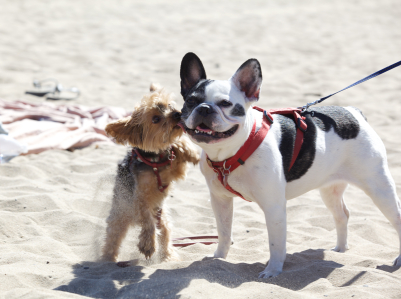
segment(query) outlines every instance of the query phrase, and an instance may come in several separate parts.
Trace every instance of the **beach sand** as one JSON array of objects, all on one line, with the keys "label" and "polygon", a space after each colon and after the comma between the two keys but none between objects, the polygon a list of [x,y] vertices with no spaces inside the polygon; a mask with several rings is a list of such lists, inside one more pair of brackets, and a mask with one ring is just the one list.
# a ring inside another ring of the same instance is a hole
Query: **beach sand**
[{"label": "beach sand", "polygon": [[[96,262],[103,240],[117,162],[126,154],[123,146],[93,145],[82,150],[68,151],[54,150],[35,155],[21,156],[0,167],[0,297],[7,298],[352,298],[401,298],[401,269],[392,267],[392,262],[400,250],[396,232],[367,195],[353,186],[346,191],[345,200],[351,212],[349,223],[349,250],[343,254],[330,251],[337,241],[333,219],[321,200],[318,191],[312,191],[288,202],[287,256],[283,274],[266,280],[256,278],[269,259],[268,240],[263,214],[256,204],[235,199],[234,242],[226,260],[221,259],[202,261],[203,257],[214,252],[216,245],[195,245],[177,250],[182,260],[162,263],[156,257],[147,262],[136,250],[137,231],[131,230],[123,244],[120,260],[136,260],[136,266],[121,269],[114,264]],[[151,82],[157,82],[176,94],[177,104],[181,106],[179,70],[181,59],[188,52],[194,52],[202,59],[209,79],[228,79],[246,59],[256,58],[261,62],[264,80],[259,106],[266,108],[298,106],[334,92],[382,68],[400,60],[401,38],[401,3],[397,0],[353,1],[159,1],[9,1],[1,0],[0,5],[0,98],[9,101],[21,99],[37,103],[45,100],[23,94],[31,87],[33,79],[56,78],[65,86],[77,86],[83,94],[72,102],[88,106],[118,106],[130,110],[147,91]],[[327,100],[326,105],[354,106],[360,108],[387,148],[390,171],[396,181],[397,193],[401,196],[401,117],[401,67]],[[178,183],[168,200],[174,237],[216,234],[216,223],[210,206],[208,189],[198,167],[191,167],[185,182]]]}]

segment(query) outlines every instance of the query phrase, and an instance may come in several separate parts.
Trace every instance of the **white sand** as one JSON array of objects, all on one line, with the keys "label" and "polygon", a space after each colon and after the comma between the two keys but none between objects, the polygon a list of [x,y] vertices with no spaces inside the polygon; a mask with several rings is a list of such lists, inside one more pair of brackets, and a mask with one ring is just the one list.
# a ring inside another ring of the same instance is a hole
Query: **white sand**
[{"label": "white sand", "polygon": [[[42,99],[24,95],[32,80],[55,77],[65,86],[78,86],[83,95],[73,102],[88,106],[113,105],[131,109],[146,91],[151,81],[158,82],[177,94],[177,103],[183,105],[179,93],[179,65],[184,54],[191,50],[202,58],[209,78],[226,79],[248,58],[255,57],[262,63],[264,83],[259,105],[265,108],[296,106],[318,98],[307,94],[328,95],[373,72],[401,59],[401,4],[399,0],[351,1],[218,1],[145,1],[101,1],[10,1],[2,0],[0,4],[0,98],[10,101],[20,99],[40,103]],[[18,158],[0,168],[0,293],[5,298],[178,298],[387,298],[401,298],[401,270],[390,266],[398,253],[398,240],[395,230],[362,191],[351,187],[346,194],[346,201],[351,211],[349,226],[350,250],[342,254],[329,251],[335,244],[335,230],[332,217],[315,191],[288,202],[287,258],[282,275],[268,280],[256,279],[269,258],[266,228],[261,210],[254,204],[235,199],[234,243],[226,260],[202,261],[203,256],[213,253],[215,246],[198,245],[180,249],[181,261],[159,264],[156,259],[148,263],[137,253],[134,232],[130,233],[122,248],[121,260],[139,258],[137,266],[123,269],[111,264],[96,263],[108,211],[113,176],[117,162],[125,153],[125,147],[103,145],[70,152],[56,150]],[[327,104],[359,106],[387,147],[390,170],[397,184],[397,193],[401,196],[401,138],[401,67],[327,100]],[[177,185],[169,201],[175,237],[203,234],[216,234],[215,222],[208,198],[208,190],[198,168],[191,168],[186,181]]]}]

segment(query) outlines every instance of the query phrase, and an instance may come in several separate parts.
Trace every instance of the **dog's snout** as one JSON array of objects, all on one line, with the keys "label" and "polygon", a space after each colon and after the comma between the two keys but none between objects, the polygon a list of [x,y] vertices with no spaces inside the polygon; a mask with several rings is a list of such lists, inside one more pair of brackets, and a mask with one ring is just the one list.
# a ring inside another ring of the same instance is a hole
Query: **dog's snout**
[{"label": "dog's snout", "polygon": [[181,113],[179,112],[174,112],[172,115],[173,119],[178,120],[182,119],[181,118]]},{"label": "dog's snout", "polygon": [[205,117],[209,114],[213,113],[214,111],[212,107],[210,105],[206,104],[202,104],[197,108],[197,112],[202,116]]}]

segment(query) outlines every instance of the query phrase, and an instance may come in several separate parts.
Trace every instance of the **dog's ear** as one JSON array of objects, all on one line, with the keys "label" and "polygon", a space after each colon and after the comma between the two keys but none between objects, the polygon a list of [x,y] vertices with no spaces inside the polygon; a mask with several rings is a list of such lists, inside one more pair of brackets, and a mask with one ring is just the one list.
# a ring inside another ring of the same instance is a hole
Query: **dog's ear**
[{"label": "dog's ear", "polygon": [[205,70],[201,61],[196,54],[189,52],[183,58],[181,64],[180,72],[181,82],[181,95],[185,98],[188,92],[202,79],[206,79],[206,75]]},{"label": "dog's ear", "polygon": [[157,83],[151,83],[150,88],[150,92],[155,92],[153,91],[161,90],[162,88],[162,86]]},{"label": "dog's ear", "polygon": [[257,59],[249,59],[241,65],[234,75],[233,75],[231,79],[239,90],[245,92],[245,97],[251,101],[257,101],[259,98],[260,89],[262,81],[262,73],[260,65]]},{"label": "dog's ear", "polygon": [[142,125],[137,124],[133,121],[132,117],[128,117],[108,124],[105,129],[107,134],[108,135],[114,138],[115,142],[120,144],[125,145],[129,144],[133,146],[142,146],[143,129]]}]

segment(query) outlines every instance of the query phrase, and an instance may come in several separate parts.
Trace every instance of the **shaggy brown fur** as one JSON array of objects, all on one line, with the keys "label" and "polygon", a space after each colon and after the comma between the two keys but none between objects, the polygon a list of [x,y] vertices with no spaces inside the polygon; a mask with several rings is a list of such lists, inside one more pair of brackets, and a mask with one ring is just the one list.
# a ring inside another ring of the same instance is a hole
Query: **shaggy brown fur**
[{"label": "shaggy brown fur", "polygon": [[[150,258],[156,250],[157,242],[162,260],[170,259],[175,254],[170,239],[170,230],[163,204],[171,188],[171,183],[179,179],[184,179],[188,161],[196,165],[199,161],[199,154],[190,141],[184,136],[181,128],[177,126],[181,115],[175,108],[171,95],[152,85],[150,89],[151,93],[145,95],[130,117],[111,123],[106,128],[106,132],[114,138],[117,143],[130,145],[138,149],[145,158],[156,162],[160,153],[168,153],[171,148],[174,152],[176,157],[172,164],[162,167],[159,171],[163,186],[168,185],[167,189],[162,192],[159,192],[157,178],[151,167],[132,157],[131,150],[119,164],[115,184],[111,211],[106,223],[108,223],[106,240],[103,250],[103,260],[116,261],[120,246],[130,226],[141,226],[138,247],[140,251],[146,258]],[[128,262],[121,262],[119,266],[129,266]]]}]

